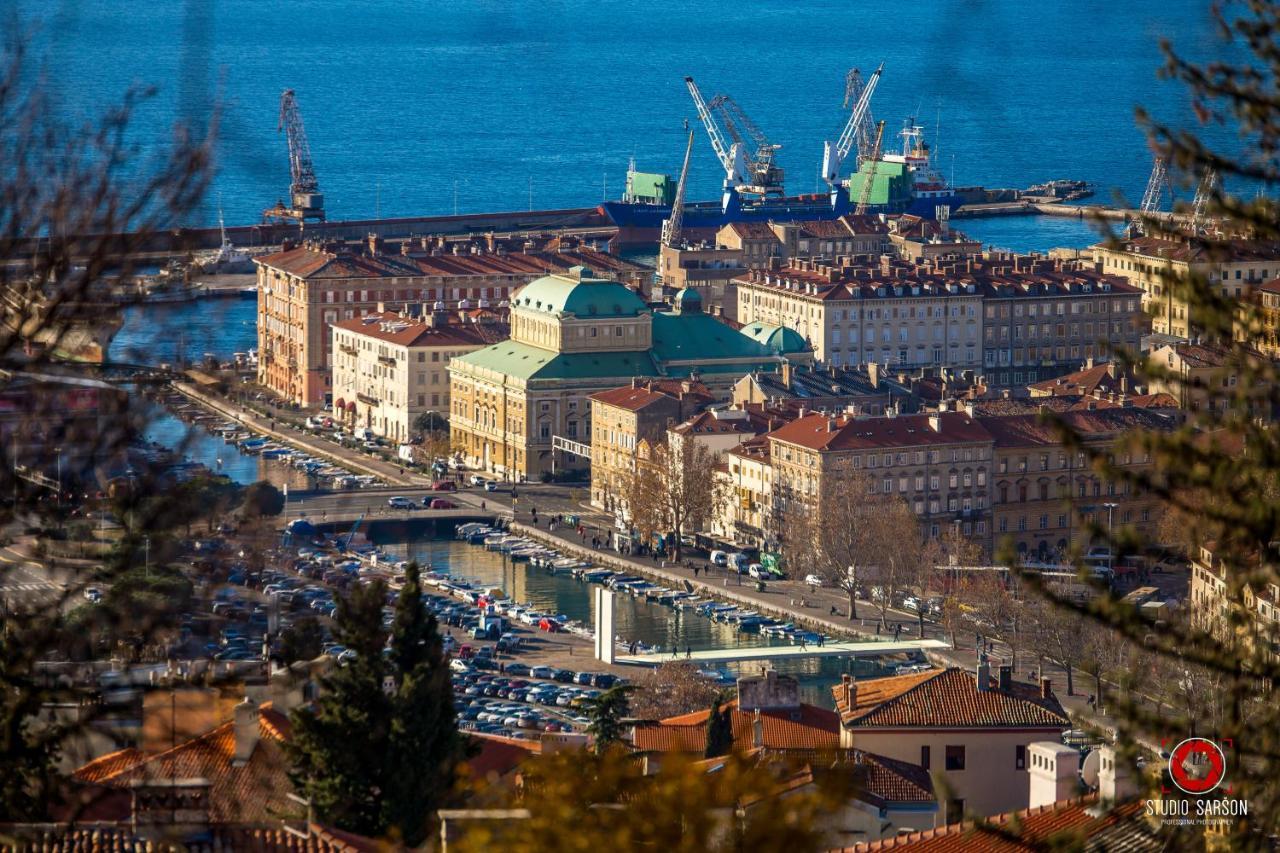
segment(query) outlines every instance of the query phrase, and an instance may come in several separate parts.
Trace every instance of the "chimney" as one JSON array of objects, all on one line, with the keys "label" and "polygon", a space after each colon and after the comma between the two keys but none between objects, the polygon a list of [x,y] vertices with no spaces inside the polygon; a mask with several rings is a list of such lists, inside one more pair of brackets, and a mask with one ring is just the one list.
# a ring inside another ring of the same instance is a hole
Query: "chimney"
[{"label": "chimney", "polygon": [[234,742],[233,766],[242,766],[248,762],[259,739],[259,733],[258,711],[256,706],[250,699],[246,698],[243,702],[236,705],[234,711]]},{"label": "chimney", "polygon": [[1046,742],[1032,742],[1027,749],[1026,763],[1029,776],[1029,808],[1037,808],[1070,799],[1078,793],[1079,752],[1063,743]]},{"label": "chimney", "polygon": [[942,421],[939,413],[929,414],[928,422],[930,429],[937,433],[941,433]]},{"label": "chimney", "polygon": [[978,661],[975,672],[976,686],[978,691],[985,692],[989,690],[990,670],[989,664],[986,655],[982,654]]},{"label": "chimney", "polygon": [[1000,692],[1005,693],[1011,692],[1012,684],[1012,666],[1007,664],[999,666],[999,688]]},{"label": "chimney", "polygon": [[880,368],[878,363],[872,361],[867,364],[867,371],[869,380],[873,388],[878,388],[880,380]]},{"label": "chimney", "polygon": [[1040,680],[1040,697],[1047,700],[1053,696],[1052,681],[1049,677],[1042,677]]},{"label": "chimney", "polygon": [[367,251],[370,256],[380,256],[383,252],[384,244],[382,239],[377,233],[369,233],[367,240]]},{"label": "chimney", "polygon": [[760,710],[757,708],[754,713],[752,725],[752,742],[753,748],[762,748],[764,745],[763,730],[763,723]]},{"label": "chimney", "polygon": [[1137,793],[1137,788],[1133,780],[1128,766],[1120,762],[1114,746],[1106,745],[1099,748],[1099,798],[1105,806],[1131,798]]},{"label": "chimney", "polygon": [[843,674],[841,686],[845,705],[848,710],[852,710],[856,706],[857,696],[857,686],[856,682],[850,674]]}]

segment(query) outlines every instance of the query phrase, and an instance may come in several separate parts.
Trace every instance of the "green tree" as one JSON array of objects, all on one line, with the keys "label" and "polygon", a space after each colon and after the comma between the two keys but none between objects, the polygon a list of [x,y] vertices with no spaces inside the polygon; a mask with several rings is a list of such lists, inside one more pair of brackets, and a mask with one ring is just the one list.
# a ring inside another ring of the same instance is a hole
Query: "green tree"
[{"label": "green tree", "polygon": [[588,700],[584,705],[584,714],[591,720],[586,731],[593,736],[597,753],[604,752],[610,745],[621,742],[624,730],[623,720],[630,715],[629,694],[634,688],[630,685],[619,685],[610,688],[599,695]]},{"label": "green tree", "polygon": [[323,629],[318,619],[314,617],[304,617],[291,624],[282,632],[280,657],[287,664],[302,661],[310,661],[319,657],[323,650]]},{"label": "green tree", "polygon": [[257,518],[280,515],[285,506],[285,500],[281,491],[273,485],[265,481],[259,481],[252,484],[245,489],[242,507],[245,515],[250,518]]},{"label": "green tree", "polygon": [[382,799],[392,714],[391,698],[383,687],[388,668],[382,654],[387,635],[382,626],[382,610],[387,588],[380,581],[367,585],[356,585],[347,595],[338,599],[335,617],[335,640],[355,653],[355,659],[337,667],[322,680],[321,693],[313,708],[302,708],[293,713],[293,739],[285,745],[292,762],[291,779],[301,795],[310,801],[318,818],[350,831],[376,837],[385,829]]},{"label": "green tree", "polygon": [[706,740],[704,752],[704,758],[713,758],[728,754],[733,749],[733,739],[731,709],[721,707],[721,699],[718,695],[712,703],[706,726]]},{"label": "green tree", "polygon": [[453,787],[457,765],[466,755],[466,741],[457,728],[451,679],[436,618],[424,608],[417,562],[406,567],[406,582],[399,596],[391,636],[391,657],[396,688],[387,759],[388,776],[384,806],[385,822],[395,836],[408,845],[417,847],[430,836],[433,814],[444,802]]},{"label": "green tree", "polygon": [[300,793],[311,801],[318,817],[344,829],[375,837],[389,836],[412,847],[421,844],[430,833],[434,813],[452,787],[457,763],[465,757],[466,745],[456,726],[450,678],[435,620],[423,607],[417,564],[407,569],[407,582],[399,597],[390,634],[381,624],[387,588],[380,582],[357,587],[339,603],[336,619],[336,640],[357,655],[325,678],[316,708],[294,712],[294,738],[288,749],[293,765],[291,776]]}]

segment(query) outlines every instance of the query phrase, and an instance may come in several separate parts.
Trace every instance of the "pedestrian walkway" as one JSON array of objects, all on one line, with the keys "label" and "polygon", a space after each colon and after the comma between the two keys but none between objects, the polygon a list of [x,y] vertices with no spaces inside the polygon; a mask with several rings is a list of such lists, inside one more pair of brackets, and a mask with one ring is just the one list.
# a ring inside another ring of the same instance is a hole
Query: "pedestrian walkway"
[{"label": "pedestrian walkway", "polygon": [[681,653],[678,649],[673,652],[615,656],[614,662],[618,664],[655,667],[673,660],[682,660],[701,665],[740,662],[754,662],[785,659],[791,660],[827,657],[870,657],[947,649],[946,643],[938,640],[915,640],[909,641],[828,642],[794,646],[764,646],[688,651]]}]

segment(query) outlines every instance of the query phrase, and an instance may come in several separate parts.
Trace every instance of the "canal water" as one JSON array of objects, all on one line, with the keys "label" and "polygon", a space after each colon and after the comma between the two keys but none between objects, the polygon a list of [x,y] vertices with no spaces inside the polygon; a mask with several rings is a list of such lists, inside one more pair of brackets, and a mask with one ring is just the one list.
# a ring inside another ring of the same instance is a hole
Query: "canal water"
[{"label": "canal water", "polygon": [[[507,559],[504,555],[452,539],[426,539],[376,543],[398,559],[415,559],[434,570],[503,589],[509,597],[546,612],[561,614],[587,624],[594,624],[593,585],[574,579],[571,575],[557,574]],[[729,648],[775,645],[790,647],[788,642],[740,632],[732,625],[718,623],[689,611],[682,611],[620,593],[616,598],[615,635],[670,650]],[[855,671],[848,660],[821,658],[802,661],[781,660],[775,665],[778,671],[799,678],[803,701],[828,708],[834,707],[830,689],[845,671],[869,675],[877,670],[869,661],[859,662]],[[759,664],[740,666],[732,663],[724,668],[732,674],[750,674]]]}]

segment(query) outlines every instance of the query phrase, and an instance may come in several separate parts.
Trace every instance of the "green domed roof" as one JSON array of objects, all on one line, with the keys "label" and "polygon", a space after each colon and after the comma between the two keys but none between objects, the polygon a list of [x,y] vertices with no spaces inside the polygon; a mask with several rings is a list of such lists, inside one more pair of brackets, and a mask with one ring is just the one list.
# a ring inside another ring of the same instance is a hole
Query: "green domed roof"
[{"label": "green domed roof", "polygon": [[685,287],[676,293],[673,304],[676,311],[681,313],[692,312],[697,312],[702,310],[702,298],[697,289],[690,287]]},{"label": "green domed roof", "polygon": [[792,353],[803,352],[811,348],[799,333],[792,329],[778,325],[756,322],[743,327],[740,332],[777,353]]},{"label": "green domed roof", "polygon": [[592,271],[585,267],[575,267],[566,274],[555,274],[536,279],[517,292],[512,301],[512,307],[552,314],[570,313],[580,318],[592,317],[634,317],[648,311],[648,306],[636,293],[618,282],[592,278]]}]

